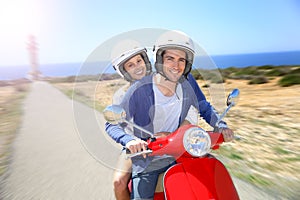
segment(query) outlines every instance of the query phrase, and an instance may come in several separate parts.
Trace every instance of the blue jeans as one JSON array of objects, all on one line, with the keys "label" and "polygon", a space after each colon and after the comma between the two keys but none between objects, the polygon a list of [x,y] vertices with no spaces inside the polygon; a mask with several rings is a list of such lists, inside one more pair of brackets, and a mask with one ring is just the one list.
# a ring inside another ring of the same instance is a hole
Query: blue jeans
[{"label": "blue jeans", "polygon": [[141,199],[145,200],[149,200],[153,199],[157,182],[159,175],[164,172],[170,167],[176,163],[170,159],[168,166],[164,161],[166,160],[162,161],[162,167],[159,167],[160,163],[160,161],[158,161],[151,163],[150,164],[143,172],[138,173],[132,172],[132,188],[131,199],[137,200],[141,200]]}]

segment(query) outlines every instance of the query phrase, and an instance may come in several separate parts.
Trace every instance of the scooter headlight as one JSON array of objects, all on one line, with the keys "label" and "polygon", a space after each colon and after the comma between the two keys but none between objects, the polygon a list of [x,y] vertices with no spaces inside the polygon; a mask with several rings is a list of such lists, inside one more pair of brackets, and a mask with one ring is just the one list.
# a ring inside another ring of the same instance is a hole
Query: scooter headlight
[{"label": "scooter headlight", "polygon": [[211,146],[211,141],[210,137],[207,132],[202,129],[198,127],[194,127],[189,129],[185,132],[183,139],[183,144],[186,151],[193,156],[198,157],[200,157],[205,155],[208,153],[209,153]]}]

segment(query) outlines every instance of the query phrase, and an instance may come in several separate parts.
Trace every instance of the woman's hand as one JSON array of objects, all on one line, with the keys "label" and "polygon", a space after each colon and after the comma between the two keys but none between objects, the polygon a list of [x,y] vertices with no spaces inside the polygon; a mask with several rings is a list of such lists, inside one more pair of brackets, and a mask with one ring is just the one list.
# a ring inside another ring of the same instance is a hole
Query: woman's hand
[{"label": "woman's hand", "polygon": [[126,148],[129,149],[132,154],[135,153],[147,150],[147,142],[140,139],[137,139],[129,141],[126,145]]}]

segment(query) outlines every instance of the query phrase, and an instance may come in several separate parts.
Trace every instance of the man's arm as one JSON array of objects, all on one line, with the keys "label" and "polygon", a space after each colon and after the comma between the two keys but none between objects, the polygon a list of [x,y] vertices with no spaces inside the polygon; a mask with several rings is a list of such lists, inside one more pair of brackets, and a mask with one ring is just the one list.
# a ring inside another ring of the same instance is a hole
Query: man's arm
[{"label": "man's arm", "polygon": [[226,122],[222,121],[221,120],[218,126],[216,123],[218,121],[219,117],[218,113],[215,110],[210,104],[211,103],[207,102],[205,97],[194,78],[191,74],[189,74],[188,79],[188,80],[194,91],[197,97],[198,104],[199,108],[200,115],[205,119],[205,121],[213,127],[215,128],[217,125],[219,129],[218,131],[219,131],[223,134],[225,142],[228,142],[233,140],[234,138],[234,132],[230,129],[227,126]]},{"label": "man's arm", "polygon": [[[190,73],[188,76],[188,81],[191,86],[192,87],[197,98],[198,106],[198,110],[200,114],[200,116],[204,118],[205,121],[213,127],[215,127],[219,117],[218,113],[216,111],[207,100],[193,76]],[[226,128],[227,126],[225,122],[222,121],[220,122],[223,128]]]}]

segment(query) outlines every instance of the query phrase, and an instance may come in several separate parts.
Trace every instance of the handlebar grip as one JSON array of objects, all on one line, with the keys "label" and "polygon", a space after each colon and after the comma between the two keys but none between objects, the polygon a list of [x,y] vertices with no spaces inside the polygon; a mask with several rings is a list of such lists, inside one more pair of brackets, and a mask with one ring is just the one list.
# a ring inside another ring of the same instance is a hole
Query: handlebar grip
[{"label": "handlebar grip", "polygon": [[148,149],[148,150],[143,151],[131,154],[129,153],[127,157],[125,158],[127,159],[141,155],[146,154],[152,153],[152,150]]},{"label": "handlebar grip", "polygon": [[130,150],[127,148],[126,149],[126,154],[131,154]]},{"label": "handlebar grip", "polygon": [[[131,149],[125,148],[126,150],[126,154],[132,154],[130,150]],[[145,151],[150,150],[147,146],[147,150]],[[142,152],[143,152],[143,151],[142,150]],[[138,153],[139,153],[139,152],[138,151]]]}]

